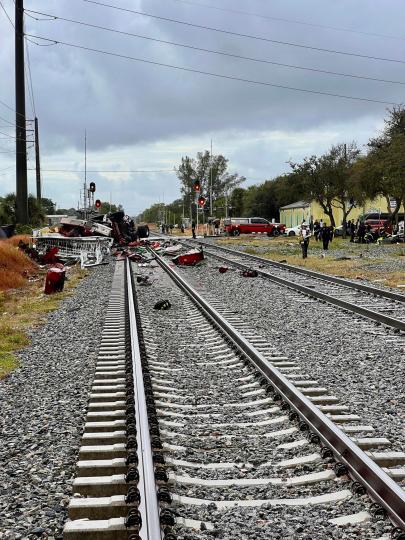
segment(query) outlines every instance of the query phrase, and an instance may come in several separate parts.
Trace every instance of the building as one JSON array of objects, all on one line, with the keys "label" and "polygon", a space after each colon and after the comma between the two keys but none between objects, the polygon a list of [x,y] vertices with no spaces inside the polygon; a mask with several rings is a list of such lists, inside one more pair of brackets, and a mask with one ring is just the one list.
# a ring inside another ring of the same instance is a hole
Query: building
[{"label": "building", "polygon": [[[308,202],[304,201],[297,201],[297,202],[284,206],[280,208],[280,222],[285,224],[287,228],[299,225],[304,221],[309,224],[311,221],[322,220],[329,225],[330,219],[324,212],[320,204],[315,201]],[[356,220],[370,214],[388,215],[386,198],[382,196],[372,200],[368,200],[362,205],[357,205],[352,209],[347,217],[347,220]],[[341,226],[343,219],[343,213],[341,208],[335,208],[333,213],[336,226]],[[403,220],[404,210],[404,206],[402,205],[399,212],[400,216]],[[391,204],[391,207],[395,207],[395,204]]]}]

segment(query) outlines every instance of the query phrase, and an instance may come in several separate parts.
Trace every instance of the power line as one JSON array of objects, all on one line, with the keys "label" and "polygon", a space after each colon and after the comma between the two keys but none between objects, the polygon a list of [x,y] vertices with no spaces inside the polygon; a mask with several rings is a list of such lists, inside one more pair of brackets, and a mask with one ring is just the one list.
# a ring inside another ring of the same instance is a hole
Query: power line
[{"label": "power line", "polygon": [[69,43],[40,36],[28,34],[31,38],[44,40],[52,43],[56,45],[58,44],[115,57],[148,64],[187,72],[200,74],[218,78],[242,82],[262,86],[278,88],[293,91],[310,94],[322,95],[358,101],[377,103],[387,105],[399,105],[398,103],[363,97],[351,96],[329,92],[306,89],[273,83],[220,74],[189,68],[148,60],[138,58],[130,56],[112,52]]},{"label": "power line", "polygon": [[[124,171],[118,170],[120,171],[114,170],[87,170],[87,173],[109,173],[109,174],[113,173],[117,174],[130,173],[175,173],[174,169],[163,169],[161,170],[128,170]],[[41,169],[41,172],[55,172],[78,173],[83,173],[86,171],[82,170],[56,169]],[[31,170],[36,170],[34,169],[28,169]]]},{"label": "power line", "polygon": [[1,116],[0,115],[0,119],[4,121],[13,127],[15,127],[15,123],[12,122]]},{"label": "power line", "polygon": [[3,2],[2,4],[1,0],[0,1],[0,6],[5,14],[10,23],[15,30],[15,26],[13,22],[7,12],[5,8],[4,7]]},{"label": "power line", "polygon": [[[90,23],[84,21],[80,21],[50,14],[29,10],[25,10],[35,14],[48,15],[51,19],[40,19],[49,21],[58,20],[110,32],[160,43],[207,53],[214,54],[259,63],[274,65],[282,67],[326,74],[351,78],[387,83],[405,85],[405,81],[398,81],[366,76],[350,74],[315,68],[300,66],[262,59],[240,55],[212,49],[203,48],[191,45],[174,42],[137,34]],[[40,20],[35,17],[36,20]]]},{"label": "power line", "polygon": [[343,32],[358,34],[375,37],[387,38],[401,40],[405,40],[405,37],[356,30],[328,25],[324,25],[317,23],[313,23],[280,17],[270,16],[252,12],[242,11],[242,10],[219,7],[200,3],[189,0],[171,0],[177,2],[219,11],[251,16],[263,19],[289,23],[294,24]]},{"label": "power line", "polygon": [[20,140],[26,140],[28,142],[33,142],[26,139],[19,138],[12,135],[10,135],[1,131],[0,130],[0,134],[5,135],[7,139]]},{"label": "power line", "polygon": [[113,9],[120,11],[127,12],[163,21],[211,31],[260,41],[293,47],[317,51],[343,55],[388,62],[400,63],[404,64],[405,60],[394,59],[356,53],[305,45],[293,42],[289,42],[267,38],[260,36],[235,32],[219,28],[207,26],[166,17],[154,15],[147,13],[116,6],[94,0],[80,0],[87,3],[88,3]]},{"label": "power line", "polygon": [[36,117],[36,112],[34,94],[32,79],[31,68],[29,52],[29,48],[27,40],[25,40],[25,46],[27,55],[27,61],[29,80],[29,85],[28,85],[31,101],[32,108],[34,117]]},{"label": "power line", "polygon": [[[0,104],[7,108],[11,111],[15,113],[20,115],[21,116],[25,116],[20,113],[17,113],[15,109],[10,106],[6,103],[1,100],[0,99]],[[32,122],[32,120],[25,120],[28,122]]]}]

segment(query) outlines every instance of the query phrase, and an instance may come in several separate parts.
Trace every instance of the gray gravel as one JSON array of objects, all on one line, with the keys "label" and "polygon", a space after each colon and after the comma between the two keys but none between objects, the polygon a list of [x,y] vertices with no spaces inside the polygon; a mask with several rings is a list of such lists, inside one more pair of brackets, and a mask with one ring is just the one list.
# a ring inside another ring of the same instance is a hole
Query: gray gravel
[{"label": "gray gravel", "polygon": [[[366,274],[368,270],[381,272],[381,281],[369,280],[365,278],[360,280],[377,288],[393,290],[384,284],[384,272],[401,272],[405,275],[405,244],[384,245],[348,243],[346,248],[335,247],[337,244],[332,241],[329,245],[328,251],[324,251],[321,247],[322,243],[311,239],[308,254],[309,257],[314,259],[324,257],[329,260],[337,260],[348,257],[353,260],[359,263],[359,274],[363,268]],[[274,260],[278,261],[282,260],[282,256],[293,255],[300,255],[300,250],[297,238],[291,238],[291,243],[282,245],[274,243],[277,253],[274,253],[271,243],[266,242],[266,245],[260,246],[252,246],[250,241],[242,238],[234,238],[231,244],[222,244],[215,239],[209,238],[204,240],[213,244],[222,245],[227,248],[241,251],[245,251],[260,256],[264,254],[271,257],[273,250],[274,256]],[[405,294],[404,288],[394,288],[395,292],[401,294]]]},{"label": "gray gravel", "polygon": [[[292,477],[322,471],[332,466],[326,460],[285,470],[276,467],[277,461],[316,452],[320,447],[308,444],[293,451],[281,448],[280,444],[301,440],[303,436],[299,431],[272,439],[263,437],[263,433],[294,426],[288,421],[265,428],[258,426],[240,427],[235,425],[219,427],[211,424],[237,421],[235,414],[239,413],[244,420],[247,409],[228,409],[225,404],[243,400],[236,378],[250,376],[254,371],[241,363],[231,370],[214,362],[218,354],[211,349],[222,341],[219,337],[208,346],[211,339],[208,326],[203,319],[191,320],[196,313],[191,304],[159,268],[152,271],[154,279],[151,287],[138,287],[141,314],[157,404],[162,440],[164,444],[180,445],[184,448],[167,448],[167,457],[196,463],[237,462],[236,468],[211,470],[183,465],[169,465],[169,472],[181,476],[208,479]],[[212,523],[215,529],[195,531],[179,526],[175,527],[179,540],[195,540],[205,538],[220,538],[225,540],[282,538],[323,540],[327,538],[346,539],[354,538],[368,540],[380,537],[387,527],[385,522],[340,528],[327,524],[330,518],[367,510],[370,500],[353,497],[337,505],[325,505],[307,508],[263,507],[252,509],[235,508],[227,511],[219,511],[215,504],[199,506],[179,504],[175,508],[178,515]],[[264,486],[222,487],[180,483],[175,480],[170,489],[174,494],[216,501],[224,500],[308,497],[348,489],[349,483],[346,477],[335,480],[327,480],[314,484],[289,488],[279,485]],[[212,268],[205,266],[181,270],[183,275],[193,276],[193,281],[204,294],[206,275],[215,282],[219,274]],[[168,298],[173,306],[167,311],[153,311],[154,302]],[[181,403],[194,406],[189,412],[168,407],[169,403]],[[223,280],[217,287],[224,289],[221,296],[215,287],[214,294],[220,300],[228,291]],[[273,402],[255,406],[252,410],[261,410],[275,406]],[[282,414],[276,411],[260,415],[260,419]],[[209,415],[203,418],[195,416],[197,405],[200,413]],[[156,385],[168,387],[166,391],[156,389]],[[177,422],[185,425],[168,425],[167,421]],[[184,416],[167,416],[170,411]],[[212,365],[200,366],[204,362],[214,361]],[[163,370],[156,362],[163,363]]]},{"label": "gray gravel", "polygon": [[90,269],[88,277],[82,280],[71,296],[65,299],[58,310],[49,314],[45,324],[31,333],[32,344],[19,353],[21,367],[0,382],[0,539],[60,538],[70,495],[84,419],[102,325],[104,311],[108,302],[111,279],[114,264]]},{"label": "gray gravel", "polygon": [[405,369],[404,365],[405,337],[365,319],[342,311],[334,307],[306,297],[293,291],[289,291],[267,280],[259,278],[243,278],[239,271],[220,274],[217,269],[219,262],[213,259],[207,261],[205,265],[181,270],[183,276],[189,279],[210,297],[221,301],[224,307],[230,308],[245,321],[250,321],[252,328],[276,347],[291,360],[297,362],[306,376],[318,379],[320,385],[325,386],[345,404],[349,405],[352,413],[359,414],[365,423],[374,425],[375,435],[388,437],[392,442],[392,449],[405,451]]}]

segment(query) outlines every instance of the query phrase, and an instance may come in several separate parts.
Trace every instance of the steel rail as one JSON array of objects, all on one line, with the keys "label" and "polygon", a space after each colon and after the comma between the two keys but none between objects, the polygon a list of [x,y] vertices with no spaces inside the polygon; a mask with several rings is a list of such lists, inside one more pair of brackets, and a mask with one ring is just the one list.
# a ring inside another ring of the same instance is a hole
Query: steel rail
[{"label": "steel rail", "polygon": [[[261,269],[255,269],[260,276],[287,287],[337,306],[366,317],[375,321],[400,330],[405,332],[405,322],[402,321],[352,303],[313,289],[304,285],[292,282],[284,278],[272,275]],[[227,258],[216,253],[206,250],[207,253],[227,263],[242,269],[248,269],[247,265]],[[234,254],[245,255],[241,252],[230,250]],[[259,259],[262,261],[266,261],[266,259]]]},{"label": "steel rail", "polygon": [[405,303],[405,295],[386,290],[378,289],[342,278],[337,277],[300,267],[267,259],[266,258],[225,247],[212,244],[204,241],[189,239],[190,242],[203,244],[228,253],[246,257],[256,261],[260,263],[264,263],[273,266],[299,274],[305,275],[328,282],[346,286],[346,287],[359,290],[365,292],[378,296],[383,297],[400,302]]},{"label": "steel rail", "polygon": [[394,524],[405,530],[405,492],[345,434],[328,418],[284,376],[254,347],[219,313],[192,287],[156,253],[155,258],[160,265],[180,288],[188,295],[214,325],[219,328],[232,343],[245,357],[249,359],[277,390],[283,400],[293,408],[313,432],[317,434],[326,446],[330,448],[338,460],[346,465],[351,476],[365,487],[371,498],[379,504],[386,510]]},{"label": "steel rail", "polygon": [[135,409],[137,432],[138,455],[139,461],[138,465],[139,477],[138,489],[141,495],[140,499],[139,510],[142,520],[142,525],[138,534],[142,540],[161,540],[162,536],[159,508],[155,478],[148,419],[140,350],[139,345],[136,314],[134,300],[134,290],[131,264],[126,258],[126,274],[131,347],[133,370]]}]

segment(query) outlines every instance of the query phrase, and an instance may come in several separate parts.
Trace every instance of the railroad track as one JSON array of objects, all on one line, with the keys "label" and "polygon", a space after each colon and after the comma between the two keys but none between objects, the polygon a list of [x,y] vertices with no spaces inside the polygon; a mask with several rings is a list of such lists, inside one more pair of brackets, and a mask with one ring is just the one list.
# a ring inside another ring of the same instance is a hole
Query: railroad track
[{"label": "railroad track", "polygon": [[[405,520],[405,494],[393,479],[405,479],[404,454],[381,451],[390,441],[370,437],[371,427],[362,425],[315,382],[299,373],[299,368],[220,305],[214,307],[203,298],[161,259],[156,257],[161,268],[137,268],[138,272],[153,272],[158,278],[150,287],[134,286],[129,262],[117,262],[96,372],[73,491],[81,496],[72,497],[64,539],[197,539],[211,537],[230,538],[286,538],[303,532],[315,540],[344,537],[335,535],[342,522],[358,538],[404,538]],[[154,311],[154,302],[168,296],[173,306],[169,311]],[[397,528],[391,529],[386,521],[373,521],[371,514],[383,517],[386,511]],[[377,504],[373,508],[365,490]]]},{"label": "railroad track", "polygon": [[341,278],[286,264],[268,260],[264,258],[210,243],[200,239],[181,241],[185,245],[195,247],[196,244],[202,245],[206,254],[214,257],[226,264],[230,264],[243,269],[254,268],[261,277],[268,279],[280,285],[326,302],[401,331],[405,333],[405,295],[391,291],[373,287]]}]

